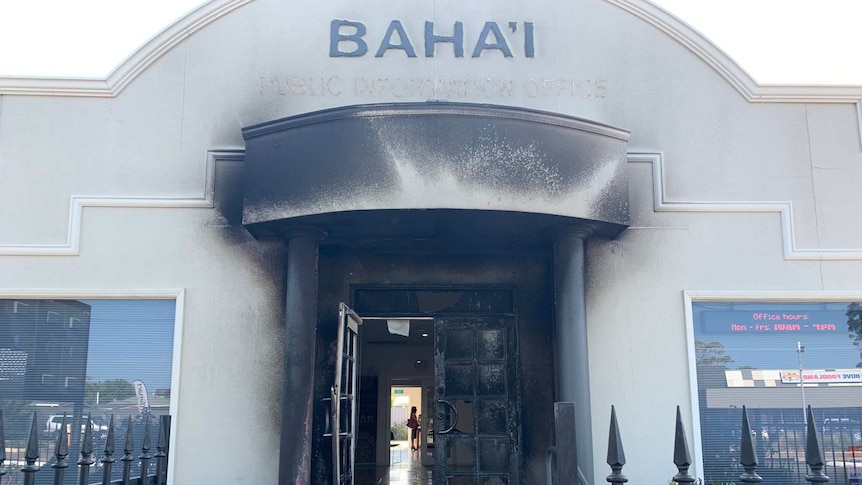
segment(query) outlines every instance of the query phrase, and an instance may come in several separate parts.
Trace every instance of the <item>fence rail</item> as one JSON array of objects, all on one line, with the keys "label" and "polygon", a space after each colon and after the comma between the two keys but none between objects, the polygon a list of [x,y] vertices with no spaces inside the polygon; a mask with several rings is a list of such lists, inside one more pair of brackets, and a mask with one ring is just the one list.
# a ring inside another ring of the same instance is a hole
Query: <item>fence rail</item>
[{"label": "fence rail", "polygon": [[[37,417],[34,411],[28,438],[22,443],[7,442],[4,431],[3,412],[0,408],[0,485],[38,485],[43,484],[64,485],[67,473],[71,477],[76,476],[75,485],[166,485],[171,416],[159,416],[157,444],[152,454],[150,420],[144,420],[142,436],[139,447],[135,448],[134,427],[130,416],[126,424],[121,457],[115,458],[115,421],[111,415],[100,459],[94,454],[92,421],[88,415],[80,445],[80,458],[71,464],[69,454],[71,440],[65,414],[52,449],[44,443],[40,445]],[[557,445],[548,450],[548,484],[568,485],[573,484],[587,485],[583,477],[579,476],[574,443],[574,408],[572,403],[556,403],[555,408]],[[756,433],[752,430],[747,409],[743,406],[741,414],[740,441],[738,451],[739,481],[747,485],[766,483],[785,484],[793,481],[776,475],[768,476],[766,480],[757,471],[764,454],[758,452]],[[812,410],[808,405],[804,437],[804,480],[813,485],[829,482],[828,469],[838,472],[835,450],[830,451],[833,462],[826,461]],[[613,485],[622,485],[629,481],[623,473],[626,460],[615,409],[612,405],[608,440],[607,463],[611,470],[606,480]],[[678,485],[689,485],[699,481],[689,473],[692,460],[679,408],[677,405],[673,461],[679,472],[670,479]],[[854,472],[862,472],[862,461],[856,462],[854,448],[851,462],[843,460],[845,476],[850,477],[847,466],[850,462]],[[552,466],[554,455],[561,457],[556,467]],[[774,470],[774,463],[767,460],[767,470]],[[847,485],[862,485],[849,479]],[[90,479],[91,473],[102,477]]]},{"label": "fence rail", "polygon": [[[165,485],[167,476],[171,416],[159,416],[156,452],[152,454],[150,419],[144,419],[142,436],[139,448],[135,449],[134,424],[130,416],[125,426],[122,457],[115,459],[115,424],[113,415],[111,415],[100,459],[94,454],[93,443],[94,439],[92,422],[88,414],[80,445],[80,459],[70,464],[69,451],[72,442],[69,423],[64,415],[51,451],[51,443],[40,444],[37,415],[34,411],[28,438],[7,444],[4,429],[3,412],[0,408],[0,485],[31,485],[44,484],[63,485],[66,481],[67,470],[71,478],[77,475],[74,484],[79,485],[111,484],[134,485]],[[90,478],[91,472],[97,476],[101,470],[101,478]],[[137,459],[132,455],[140,450]],[[120,462],[116,471],[113,465]],[[11,454],[15,455],[13,459],[8,459]]]},{"label": "fence rail", "polygon": [[[842,467],[835,460],[840,454],[833,449],[828,453],[833,458],[831,462],[825,459],[812,409],[808,405],[804,435],[804,450],[799,450],[804,456],[803,466],[805,470],[804,480],[813,485],[829,482],[830,478],[826,473],[827,468],[848,477],[847,485],[862,485],[862,481],[855,477],[862,475],[862,460],[857,461],[855,448],[849,453],[851,460],[842,459]],[[576,453],[571,444],[560,446],[560,438],[570,442],[571,432],[560,434],[560,429],[571,430],[574,425],[574,403],[555,403],[555,410],[567,406],[571,409],[565,413],[555,412],[557,446],[549,448],[546,462],[547,484],[567,485],[577,483],[586,485],[586,481],[578,474]],[[781,485],[794,482],[788,476],[771,474],[765,479],[757,471],[763,456],[757,449],[756,433],[752,431],[747,410],[743,405],[741,416],[740,437],[737,462],[740,473],[733,481],[713,481],[712,484],[730,485],[737,481],[751,485],[763,483]],[[624,485],[629,479],[622,473],[626,462],[616,411],[612,405],[608,440],[607,463],[612,470],[605,480],[614,485]],[[688,485],[701,482],[689,473],[692,461],[679,407],[677,405],[673,458],[678,473],[668,481],[681,485]],[[769,471],[775,471],[775,462],[769,462]],[[556,454],[560,457],[555,468],[552,463]],[[570,471],[574,465],[577,472]],[[568,453],[561,453],[564,447]],[[788,471],[792,469],[792,465],[788,465]],[[841,451],[840,456],[846,456]]]}]

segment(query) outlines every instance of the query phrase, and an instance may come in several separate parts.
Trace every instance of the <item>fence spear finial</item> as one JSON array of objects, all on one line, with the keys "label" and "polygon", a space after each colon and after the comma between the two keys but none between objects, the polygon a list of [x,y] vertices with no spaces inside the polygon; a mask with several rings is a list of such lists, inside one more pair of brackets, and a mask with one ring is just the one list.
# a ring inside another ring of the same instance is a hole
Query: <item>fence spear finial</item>
[{"label": "fence spear finial", "polygon": [[629,480],[621,473],[622,469],[626,462],[625,456],[618,425],[614,406],[612,404],[610,423],[608,448],[607,459],[607,464],[612,468],[612,473],[607,477],[607,481],[613,484],[621,484],[625,483]]},{"label": "fence spear finial", "polygon": [[89,479],[90,466],[96,463],[92,456],[93,452],[92,422],[90,413],[88,413],[86,417],[83,439],[82,439],[80,452],[81,458],[77,463],[79,466],[79,484],[87,484]]},{"label": "fence spear finial", "polygon": [[693,483],[696,479],[688,473],[691,465],[691,457],[683,424],[679,405],[676,406],[676,422],[674,452],[674,463],[678,469],[678,473],[673,477],[673,481],[679,484]]},{"label": "fence spear finial", "polygon": [[150,419],[149,415],[146,415],[144,425],[144,434],[141,449],[141,454],[138,458],[140,465],[140,483],[145,483],[147,480],[147,473],[150,459],[152,459],[152,455],[149,453],[151,445],[150,432]]},{"label": "fence spear finial", "polygon": [[129,485],[130,483],[131,463],[135,460],[132,456],[134,439],[133,438],[133,428],[132,417],[129,415],[127,422],[124,443],[124,456],[119,460],[123,462],[122,479],[121,483],[124,485]]},{"label": "fence spear finial", "polygon": [[111,414],[106,437],[103,458],[99,461],[102,463],[103,473],[103,484],[110,484],[112,471],[112,466],[116,461],[113,457],[115,449],[115,432],[114,415]]},{"label": "fence spear finial", "polygon": [[[108,427],[107,434],[106,433],[104,452],[106,456],[111,457],[115,450],[115,427],[114,416],[115,415],[111,414]],[[113,461],[110,462],[113,463]]]},{"label": "fence spear finial", "polygon": [[54,469],[54,483],[63,484],[65,474],[65,470],[68,466],[67,458],[69,451],[68,447],[69,443],[69,438],[67,428],[67,417],[66,413],[63,413],[55,447],[55,454],[56,462],[50,466]]},{"label": "fence spear finial", "polygon": [[35,480],[35,474],[40,469],[36,464],[39,457],[38,431],[37,422],[37,415],[34,410],[31,423],[31,427],[25,450],[25,457],[26,465],[19,470],[24,474],[24,485],[32,485]]},{"label": "fence spear finial", "polygon": [[828,482],[829,478],[823,471],[825,461],[817,434],[811,406],[807,406],[807,430],[805,456],[806,463],[810,469],[810,473],[807,474],[805,479],[809,482],[815,484]]},{"label": "fence spear finial", "polygon": [[762,478],[755,472],[758,464],[756,448],[752,437],[752,433],[747,413],[746,407],[743,405],[742,429],[740,459],[740,463],[743,467],[744,471],[740,476],[740,480],[745,483],[756,484],[762,481]]},{"label": "fence spear finial", "polygon": [[162,415],[159,419],[159,428],[157,446],[156,444],[157,451],[154,456],[156,463],[156,485],[162,485],[166,479],[167,456],[166,452],[168,445],[169,436],[170,416],[168,415]]}]

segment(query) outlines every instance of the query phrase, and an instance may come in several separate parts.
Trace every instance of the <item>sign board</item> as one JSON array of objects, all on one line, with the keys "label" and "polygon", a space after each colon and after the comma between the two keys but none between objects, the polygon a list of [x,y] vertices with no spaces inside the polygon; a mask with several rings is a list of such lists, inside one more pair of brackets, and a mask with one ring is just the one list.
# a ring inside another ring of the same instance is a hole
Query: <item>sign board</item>
[{"label": "sign board", "polygon": [[[862,383],[862,369],[838,369],[836,370],[803,370],[802,375],[802,381],[805,383]],[[800,375],[797,369],[792,371],[782,371],[780,375],[782,383],[800,383]]]},{"label": "sign board", "polygon": [[133,383],[135,390],[136,397],[139,410],[140,414],[145,414],[149,412],[149,407],[147,391],[145,384],[139,380],[134,380]]}]

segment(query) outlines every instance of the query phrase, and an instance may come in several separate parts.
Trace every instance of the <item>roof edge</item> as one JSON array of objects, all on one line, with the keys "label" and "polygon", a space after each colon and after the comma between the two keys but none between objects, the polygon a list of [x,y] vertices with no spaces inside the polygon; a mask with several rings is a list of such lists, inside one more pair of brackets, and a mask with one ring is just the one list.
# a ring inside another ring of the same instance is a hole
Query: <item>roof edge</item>
[{"label": "roof edge", "polygon": [[248,126],[242,129],[244,140],[297,127],[349,118],[407,116],[476,116],[488,118],[501,118],[553,125],[608,137],[627,142],[630,138],[630,131],[599,122],[557,113],[526,108],[498,105],[440,101],[427,102],[385,103],[351,105],[310,112]]},{"label": "roof edge", "polygon": [[[28,76],[0,76],[0,95],[99,97],[116,97],[126,86],[160,57],[194,33],[252,0],[210,0],[177,20],[147,41],[103,78],[38,77]],[[664,9],[646,0],[604,0],[642,19],[665,33],[698,56],[726,80],[749,102],[804,103],[855,103],[862,99],[862,85],[765,84],[759,84],[728,55],[696,30]]]}]

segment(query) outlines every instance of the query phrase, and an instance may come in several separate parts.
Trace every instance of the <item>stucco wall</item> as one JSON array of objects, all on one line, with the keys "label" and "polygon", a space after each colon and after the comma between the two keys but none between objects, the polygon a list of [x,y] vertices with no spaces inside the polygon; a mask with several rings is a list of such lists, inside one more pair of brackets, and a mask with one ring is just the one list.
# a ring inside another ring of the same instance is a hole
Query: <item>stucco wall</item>
[{"label": "stucco wall", "polygon": [[[153,63],[114,98],[0,95],[0,258],[0,290],[95,290],[181,288],[186,290],[177,416],[175,483],[271,483],[275,482],[280,402],[284,249],[280,243],[255,241],[235,222],[235,198],[225,196],[237,182],[236,162],[214,163],[214,197],[207,198],[207,150],[243,148],[241,127],[319,109],[361,103],[427,100],[424,92],[352,90],[355,82],[402,79],[511,82],[512,96],[454,91],[449,100],[529,107],[585,118],[631,130],[630,152],[661,153],[651,164],[633,158],[629,165],[631,226],[619,239],[588,242],[588,313],[597,476],[605,472],[601,453],[611,403],[617,406],[628,458],[627,474],[642,482],[664,483],[671,475],[673,405],[682,404],[685,419],[692,419],[683,291],[848,291],[862,288],[862,225],[857,223],[862,200],[862,162],[855,106],[847,103],[750,103],[710,66],[674,39],[616,5],[598,0],[518,2],[320,2],[300,5],[276,0],[255,0],[189,36]],[[368,28],[369,54],[360,58],[329,58],[329,31],[331,19],[361,20]],[[435,58],[423,58],[423,21],[433,20],[445,34],[457,19],[465,23],[465,58],[454,58],[449,47],[440,45]],[[471,59],[472,47],[484,21],[519,22],[519,31],[505,30],[515,55],[506,59],[493,50]],[[392,19],[401,20],[419,56],[408,60],[400,50],[372,57],[381,37]],[[106,207],[84,207],[79,226],[69,220],[72,197],[112,197]],[[335,75],[342,87],[318,96],[298,87],[298,78],[330,79]],[[533,90],[546,79],[575,80],[575,93]],[[524,57],[521,37],[526,20],[535,24],[535,58]],[[663,211],[655,211],[652,165],[663,167]],[[214,455],[231,457],[229,466],[210,467]],[[831,250],[847,250],[839,259],[818,261]],[[785,201],[790,205],[755,205],[762,201]],[[782,239],[793,236],[791,252],[787,253]],[[780,207],[793,207],[783,222]]]}]

